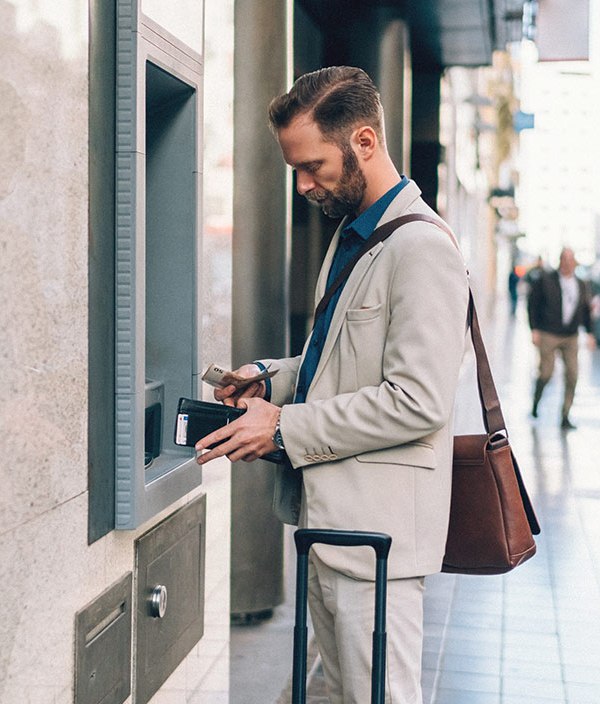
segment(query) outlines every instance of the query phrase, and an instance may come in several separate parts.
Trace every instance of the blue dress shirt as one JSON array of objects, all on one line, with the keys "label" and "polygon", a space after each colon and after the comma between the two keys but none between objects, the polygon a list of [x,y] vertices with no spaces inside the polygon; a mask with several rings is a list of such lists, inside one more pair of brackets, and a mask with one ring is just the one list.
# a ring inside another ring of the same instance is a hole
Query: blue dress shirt
[{"label": "blue dress shirt", "polygon": [[[408,180],[404,175],[400,182],[389,190],[352,222],[345,226],[340,236],[337,248],[328,274],[327,289],[332,284],[343,269],[358,252],[376,228],[377,224],[392,201],[404,186],[408,185]],[[332,296],[325,310],[315,322],[310,342],[299,373],[294,403],[303,403],[317,368],[335,309],[344,286],[345,281]]]}]

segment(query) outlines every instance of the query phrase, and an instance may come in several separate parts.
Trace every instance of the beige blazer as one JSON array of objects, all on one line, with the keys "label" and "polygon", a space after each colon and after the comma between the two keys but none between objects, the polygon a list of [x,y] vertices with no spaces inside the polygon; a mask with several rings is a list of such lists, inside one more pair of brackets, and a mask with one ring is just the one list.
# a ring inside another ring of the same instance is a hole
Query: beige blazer
[{"label": "beige blazer", "polygon": [[[337,304],[325,345],[305,403],[292,404],[297,374],[303,357],[264,361],[280,371],[272,380],[272,402],[282,406],[281,429],[292,472],[302,472],[302,495],[293,495],[294,477],[280,470],[276,480],[276,511],[288,522],[297,522],[303,527],[380,531],[390,534],[393,538],[388,570],[389,578],[420,576],[439,571],[445,547],[451,487],[452,412],[465,339],[468,292],[467,274],[460,254],[446,232],[427,222],[406,224],[360,259],[348,280]],[[370,548],[340,548],[319,545],[314,548],[325,563],[355,578],[373,579],[375,558]],[[412,180],[390,204],[379,224],[408,213],[423,213],[437,217],[420,197],[420,190]],[[343,222],[332,240],[316,285],[316,302],[322,297]]]}]

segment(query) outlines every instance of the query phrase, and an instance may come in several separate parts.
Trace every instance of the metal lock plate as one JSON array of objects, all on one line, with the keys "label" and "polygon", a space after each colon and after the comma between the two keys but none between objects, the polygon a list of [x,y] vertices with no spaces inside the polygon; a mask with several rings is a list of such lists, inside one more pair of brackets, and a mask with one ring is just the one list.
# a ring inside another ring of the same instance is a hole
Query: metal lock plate
[{"label": "metal lock plate", "polygon": [[202,636],[204,627],[204,590],[205,496],[203,495],[167,518],[136,541],[137,566],[136,671],[136,704],[143,704],[149,700]]},{"label": "metal lock plate", "polygon": [[130,694],[131,686],[131,657],[132,573],[127,573],[122,579],[104,592],[95,600],[75,615],[75,704],[122,704]]}]

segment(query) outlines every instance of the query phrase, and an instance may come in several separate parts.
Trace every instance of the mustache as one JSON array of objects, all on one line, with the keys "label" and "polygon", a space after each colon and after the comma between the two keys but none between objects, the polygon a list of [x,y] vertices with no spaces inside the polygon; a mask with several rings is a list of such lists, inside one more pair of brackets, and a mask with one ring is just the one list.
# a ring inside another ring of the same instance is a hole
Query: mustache
[{"label": "mustache", "polygon": [[326,191],[322,191],[314,190],[305,194],[305,197],[310,201],[314,203],[319,204],[325,200],[331,195]]}]

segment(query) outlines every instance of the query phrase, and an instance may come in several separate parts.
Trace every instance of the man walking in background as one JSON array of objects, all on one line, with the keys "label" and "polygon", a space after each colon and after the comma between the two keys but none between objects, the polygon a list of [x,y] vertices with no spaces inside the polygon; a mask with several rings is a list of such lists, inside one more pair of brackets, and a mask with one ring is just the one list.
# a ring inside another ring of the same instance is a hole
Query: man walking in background
[{"label": "man walking in background", "polygon": [[558,270],[543,271],[539,277],[533,281],[528,300],[529,325],[532,331],[532,341],[539,351],[539,370],[534,392],[532,414],[534,418],[538,418],[538,406],[544,389],[553,374],[555,357],[557,353],[561,354],[564,365],[564,395],[561,418],[561,428],[568,430],[576,428],[568,416],[573,402],[578,375],[578,331],[582,325],[590,335],[590,345],[596,346],[592,332],[591,314],[589,293],[585,283],[575,276],[576,261],[573,250],[565,247],[561,252]]}]

